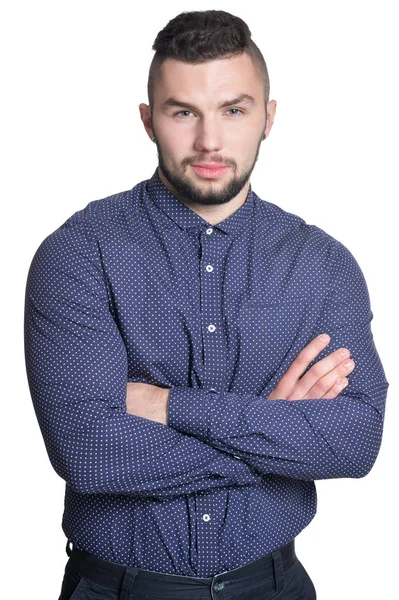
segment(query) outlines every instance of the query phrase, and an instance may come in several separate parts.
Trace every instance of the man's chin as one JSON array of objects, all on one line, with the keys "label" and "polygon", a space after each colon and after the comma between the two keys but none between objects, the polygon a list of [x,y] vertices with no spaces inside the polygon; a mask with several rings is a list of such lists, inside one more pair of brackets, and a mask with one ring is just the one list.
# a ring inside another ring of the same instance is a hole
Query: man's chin
[{"label": "man's chin", "polygon": [[211,180],[207,180],[199,185],[190,183],[188,184],[184,194],[187,199],[198,204],[208,205],[219,205],[230,201],[234,196],[229,193],[229,186],[224,183]]},{"label": "man's chin", "polygon": [[202,196],[206,198],[209,193],[223,194],[223,192],[226,192],[229,186],[230,182],[212,179],[201,178],[201,180],[195,180],[195,181],[190,178],[186,180],[187,187],[191,189],[195,194]]},{"label": "man's chin", "polygon": [[160,164],[159,166],[164,176],[173,188],[176,196],[182,200],[192,203],[206,206],[219,205],[227,203],[235,197],[241,190],[245,183],[235,181],[233,172],[228,179],[222,176],[216,179],[207,179],[197,175],[193,171],[190,175],[190,167],[188,166],[184,173],[177,177]]}]

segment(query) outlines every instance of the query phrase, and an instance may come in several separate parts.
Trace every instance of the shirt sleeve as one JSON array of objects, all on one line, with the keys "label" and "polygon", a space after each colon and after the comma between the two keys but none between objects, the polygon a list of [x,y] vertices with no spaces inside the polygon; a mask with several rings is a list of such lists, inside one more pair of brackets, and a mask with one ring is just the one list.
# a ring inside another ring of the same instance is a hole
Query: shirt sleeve
[{"label": "shirt sleeve", "polygon": [[262,477],[245,463],[193,437],[151,420],[128,414],[126,410],[127,362],[126,348],[110,308],[108,294],[96,241],[87,222],[68,222],[45,239],[37,250],[31,264],[27,281],[25,303],[25,356],[28,381],[36,414],[51,463],[57,473],[76,491],[85,494],[130,494],[163,498],[202,490],[259,483]]},{"label": "shirt sleeve", "polygon": [[322,333],[328,333],[331,338],[330,344],[309,366],[340,347],[348,348],[355,363],[355,369],[349,377],[349,384],[338,397],[332,400],[321,399],[299,400],[267,400],[268,396],[288,367],[278,374],[266,394],[259,395],[177,388],[171,388],[168,412],[168,424],[177,430],[191,434],[215,448],[231,453],[265,474],[273,474],[306,480],[346,477],[363,477],[370,471],[376,459],[381,444],[386,395],[388,384],[374,343],[370,325],[372,318],[367,287],[362,273],[352,254],[337,241],[333,253],[334,257],[331,275],[331,285],[314,332],[308,341]]}]

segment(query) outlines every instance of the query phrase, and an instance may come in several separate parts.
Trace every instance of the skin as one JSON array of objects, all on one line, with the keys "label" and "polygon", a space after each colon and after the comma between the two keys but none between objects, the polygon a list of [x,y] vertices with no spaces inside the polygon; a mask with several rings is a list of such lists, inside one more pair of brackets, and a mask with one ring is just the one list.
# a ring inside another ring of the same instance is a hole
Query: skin
[{"label": "skin", "polygon": [[[145,128],[150,138],[155,137],[159,158],[158,173],[165,186],[182,202],[211,224],[217,224],[235,212],[245,202],[249,187],[249,178],[256,161],[262,139],[267,137],[272,127],[276,108],[275,100],[269,101],[265,110],[264,86],[248,54],[197,64],[188,63],[168,58],[161,67],[161,77],[154,90],[152,116],[149,104],[140,104],[140,114]],[[197,162],[215,162],[227,164],[228,170],[218,179],[207,179],[196,173],[190,165]],[[221,104],[239,97],[244,94],[253,97],[253,103],[245,99],[220,109]],[[165,104],[172,99],[177,100],[182,106]]]},{"label": "skin", "polygon": [[[165,186],[183,203],[211,224],[216,224],[224,220],[242,206],[247,198],[251,174],[257,160],[261,142],[270,134],[276,110],[276,100],[265,102],[263,83],[247,53],[227,59],[215,60],[199,64],[192,64],[168,58],[162,65],[160,78],[155,88],[152,111],[149,105],[139,104],[140,115],[149,139],[155,138],[159,158],[158,173]],[[269,396],[268,400],[331,399],[336,398],[348,383],[347,377],[354,368],[354,361],[349,359],[350,353],[346,347],[336,351],[316,363],[305,373],[309,365],[330,342],[329,336],[324,334],[314,339],[302,350]],[[140,382],[127,382],[126,412],[167,425],[170,389]],[[227,164],[229,168],[217,179],[206,178],[194,171],[191,165],[198,162],[214,162]],[[244,99],[222,107],[220,105],[244,95],[250,96],[253,100]],[[171,99],[180,103],[171,106]]]}]

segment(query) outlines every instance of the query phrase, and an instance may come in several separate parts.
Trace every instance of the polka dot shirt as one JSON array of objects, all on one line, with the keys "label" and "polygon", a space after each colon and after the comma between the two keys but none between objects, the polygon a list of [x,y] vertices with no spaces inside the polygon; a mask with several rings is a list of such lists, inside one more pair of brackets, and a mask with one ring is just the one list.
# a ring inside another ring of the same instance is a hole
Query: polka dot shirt
[{"label": "polka dot shirt", "polygon": [[[312,520],[316,510],[315,479],[366,476],[375,461],[381,441],[387,383],[369,328],[372,317],[365,279],[349,250],[322,230],[258,197],[250,187],[245,203],[225,221],[213,226],[183,204],[165,188],[156,172],[130,190],[90,203],[42,241],[31,263],[26,289],[25,340],[27,374],[34,406],[51,464],[66,483],[63,532],[75,546],[106,560],[151,571],[207,578],[253,561],[293,539]],[[335,400],[270,400],[266,399],[301,349],[315,336],[328,332],[332,341],[316,360],[343,346],[349,348],[356,365],[343,392]],[[171,388],[167,425],[126,413],[126,381],[140,381]]]}]

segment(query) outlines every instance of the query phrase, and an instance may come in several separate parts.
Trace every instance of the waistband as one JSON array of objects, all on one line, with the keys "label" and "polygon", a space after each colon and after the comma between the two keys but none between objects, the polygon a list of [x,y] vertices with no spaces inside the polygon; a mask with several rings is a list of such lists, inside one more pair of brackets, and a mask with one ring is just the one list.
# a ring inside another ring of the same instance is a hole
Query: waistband
[{"label": "waistband", "polygon": [[176,598],[176,587],[184,597],[198,597],[199,594],[211,591],[212,598],[216,597],[221,590],[230,594],[244,590],[248,587],[253,587],[273,577],[276,591],[282,586],[285,572],[296,561],[295,546],[295,539],[287,544],[264,556],[235,569],[223,572],[208,578],[203,578],[150,571],[140,568],[130,567],[104,560],[75,547],[71,551],[68,540],[67,551],[69,558],[65,571],[75,571],[84,578],[117,591],[124,590],[120,597],[128,599],[130,592],[159,596],[163,598]]}]

